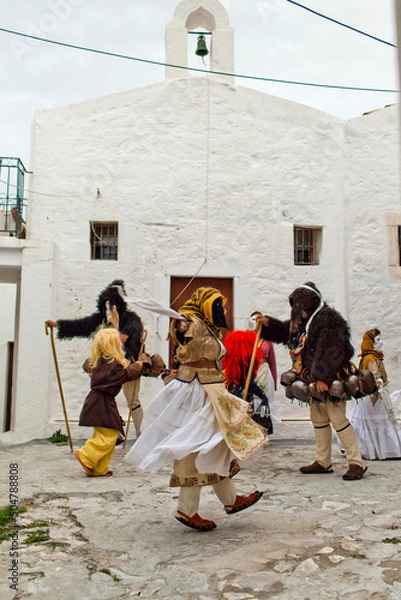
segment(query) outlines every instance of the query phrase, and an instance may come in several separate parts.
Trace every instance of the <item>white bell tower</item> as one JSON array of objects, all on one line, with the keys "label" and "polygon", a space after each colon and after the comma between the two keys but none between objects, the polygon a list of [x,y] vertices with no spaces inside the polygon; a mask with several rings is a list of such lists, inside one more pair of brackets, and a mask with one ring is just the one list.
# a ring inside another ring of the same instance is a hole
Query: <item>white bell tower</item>
[{"label": "white bell tower", "polygon": [[[182,0],[175,9],[173,19],[167,24],[165,34],[165,47],[166,63],[177,65],[188,66],[188,31],[200,28],[211,33],[213,35],[206,37],[210,52],[210,71],[234,73],[234,31],[230,24],[227,11],[218,0]],[[190,71],[166,66],[166,79],[172,79],[181,78],[189,75]],[[210,78],[231,85],[235,82],[233,77],[210,74]]]}]

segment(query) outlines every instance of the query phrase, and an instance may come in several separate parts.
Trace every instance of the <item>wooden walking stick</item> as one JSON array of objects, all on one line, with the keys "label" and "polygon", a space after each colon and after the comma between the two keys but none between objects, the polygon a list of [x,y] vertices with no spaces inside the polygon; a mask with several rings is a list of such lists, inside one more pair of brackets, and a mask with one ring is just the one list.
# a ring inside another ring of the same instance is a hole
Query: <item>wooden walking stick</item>
[{"label": "wooden walking stick", "polygon": [[[53,356],[55,368],[61,399],[64,416],[71,452],[73,452],[73,445],[72,440],[67,414],[64,396],[61,379],[58,363],[55,343],[54,336],[54,332],[53,327],[50,327],[50,336]],[[46,335],[49,335],[49,328],[47,324],[45,325]]]},{"label": "wooden walking stick", "polygon": [[[129,410],[126,429],[124,442],[123,447],[125,450],[132,414],[132,409],[139,392],[140,378],[139,378],[134,381],[133,392],[130,405]],[[147,330],[143,330],[141,337],[141,344],[139,352],[139,361],[143,353],[145,341],[147,337]]]},{"label": "wooden walking stick", "polygon": [[250,364],[248,370],[246,382],[243,395],[243,399],[246,400],[251,380],[253,370],[257,351],[261,333],[262,325],[259,321],[256,332],[256,337],[251,358]]}]

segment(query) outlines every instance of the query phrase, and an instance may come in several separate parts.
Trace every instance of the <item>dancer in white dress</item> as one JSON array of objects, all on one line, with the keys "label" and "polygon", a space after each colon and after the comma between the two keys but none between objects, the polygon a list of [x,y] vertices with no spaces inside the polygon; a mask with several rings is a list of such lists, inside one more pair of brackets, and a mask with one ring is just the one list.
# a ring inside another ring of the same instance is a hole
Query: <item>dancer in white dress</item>
[{"label": "dancer in white dress", "polygon": [[[277,387],[277,370],[275,352],[273,343],[271,341],[260,339],[259,344],[262,354],[262,361],[257,371],[255,380],[257,385],[261,388],[268,398],[270,409],[270,413],[273,423],[281,423],[281,419],[275,404],[274,400]],[[259,311],[254,311],[249,319],[248,328],[252,331],[256,331],[256,324],[257,316],[263,314]]]},{"label": "dancer in white dress", "polygon": [[155,472],[166,465],[174,466],[169,486],[180,486],[178,506],[175,518],[186,526],[203,531],[210,530],[217,526],[213,521],[202,518],[198,513],[201,488],[210,484],[228,514],[234,514],[256,503],[263,494],[257,490],[246,496],[237,495],[231,478],[240,469],[235,459],[251,460],[266,443],[264,431],[247,414],[248,403],[226,391],[220,361],[225,351],[222,341],[220,327],[226,327],[224,304],[226,300],[218,290],[208,287],[202,287],[197,290],[179,311],[185,318],[172,321],[170,332],[176,347],[176,358],[179,364],[177,376],[158,393],[145,412],[141,436],[125,457],[140,469]]},{"label": "dancer in white dress", "polygon": [[358,401],[349,414],[348,417],[354,428],[362,456],[369,460],[379,460],[401,458],[401,432],[395,416],[393,404],[386,388],[388,381],[386,370],[384,364],[383,344],[379,330],[375,328],[365,332],[362,339],[359,369],[369,369],[374,374],[378,391],[374,394],[364,397]]}]

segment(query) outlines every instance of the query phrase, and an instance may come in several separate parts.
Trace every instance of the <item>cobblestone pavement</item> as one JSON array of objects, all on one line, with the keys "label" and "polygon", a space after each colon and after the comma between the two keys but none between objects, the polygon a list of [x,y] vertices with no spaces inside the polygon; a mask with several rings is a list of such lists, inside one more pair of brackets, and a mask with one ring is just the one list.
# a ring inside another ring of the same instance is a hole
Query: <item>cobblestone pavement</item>
[{"label": "cobblestone pavement", "polygon": [[[1,489],[2,507],[8,504],[10,486],[9,474],[18,470],[18,505],[26,511],[18,516],[20,528],[17,536],[1,541],[1,567],[0,598],[39,598],[43,600],[106,600],[131,598],[181,600],[251,600],[255,599],[306,600],[338,599],[361,600],[399,600],[401,596],[401,524],[400,461],[369,462],[366,476],[358,482],[346,482],[340,477],[346,470],[346,462],[336,446],[333,452],[334,474],[308,475],[299,474],[298,467],[314,461],[314,446],[309,423],[286,425],[284,433],[274,435],[258,462],[243,469],[235,479],[238,492],[246,494],[260,488],[265,494],[257,505],[236,515],[227,516],[211,489],[203,489],[200,514],[217,522],[217,529],[203,533],[188,529],[173,518],[178,489],[168,488],[169,468],[154,475],[140,473],[123,458],[128,449],[117,448],[112,461],[115,476],[107,478],[88,478],[67,446],[56,446],[43,441],[0,448]],[[12,575],[18,582],[18,590],[10,589]],[[306,427],[306,434],[300,437],[300,427]]]}]

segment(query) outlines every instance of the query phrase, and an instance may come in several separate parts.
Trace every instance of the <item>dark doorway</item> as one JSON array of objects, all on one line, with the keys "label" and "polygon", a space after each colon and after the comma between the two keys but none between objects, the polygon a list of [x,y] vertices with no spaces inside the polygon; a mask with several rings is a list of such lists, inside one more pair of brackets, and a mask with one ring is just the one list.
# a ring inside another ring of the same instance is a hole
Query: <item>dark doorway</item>
[{"label": "dark doorway", "polygon": [[12,404],[14,392],[14,382],[16,375],[13,369],[15,362],[15,352],[14,341],[16,338],[16,332],[18,293],[18,283],[2,280],[0,283],[0,295],[2,302],[2,310],[0,326],[0,432],[11,431],[11,427],[13,408]]},{"label": "dark doorway", "polygon": [[13,371],[14,349],[14,342],[7,342],[7,367],[6,392],[5,415],[5,420],[4,431],[10,431],[11,429],[12,400],[12,393]]}]

